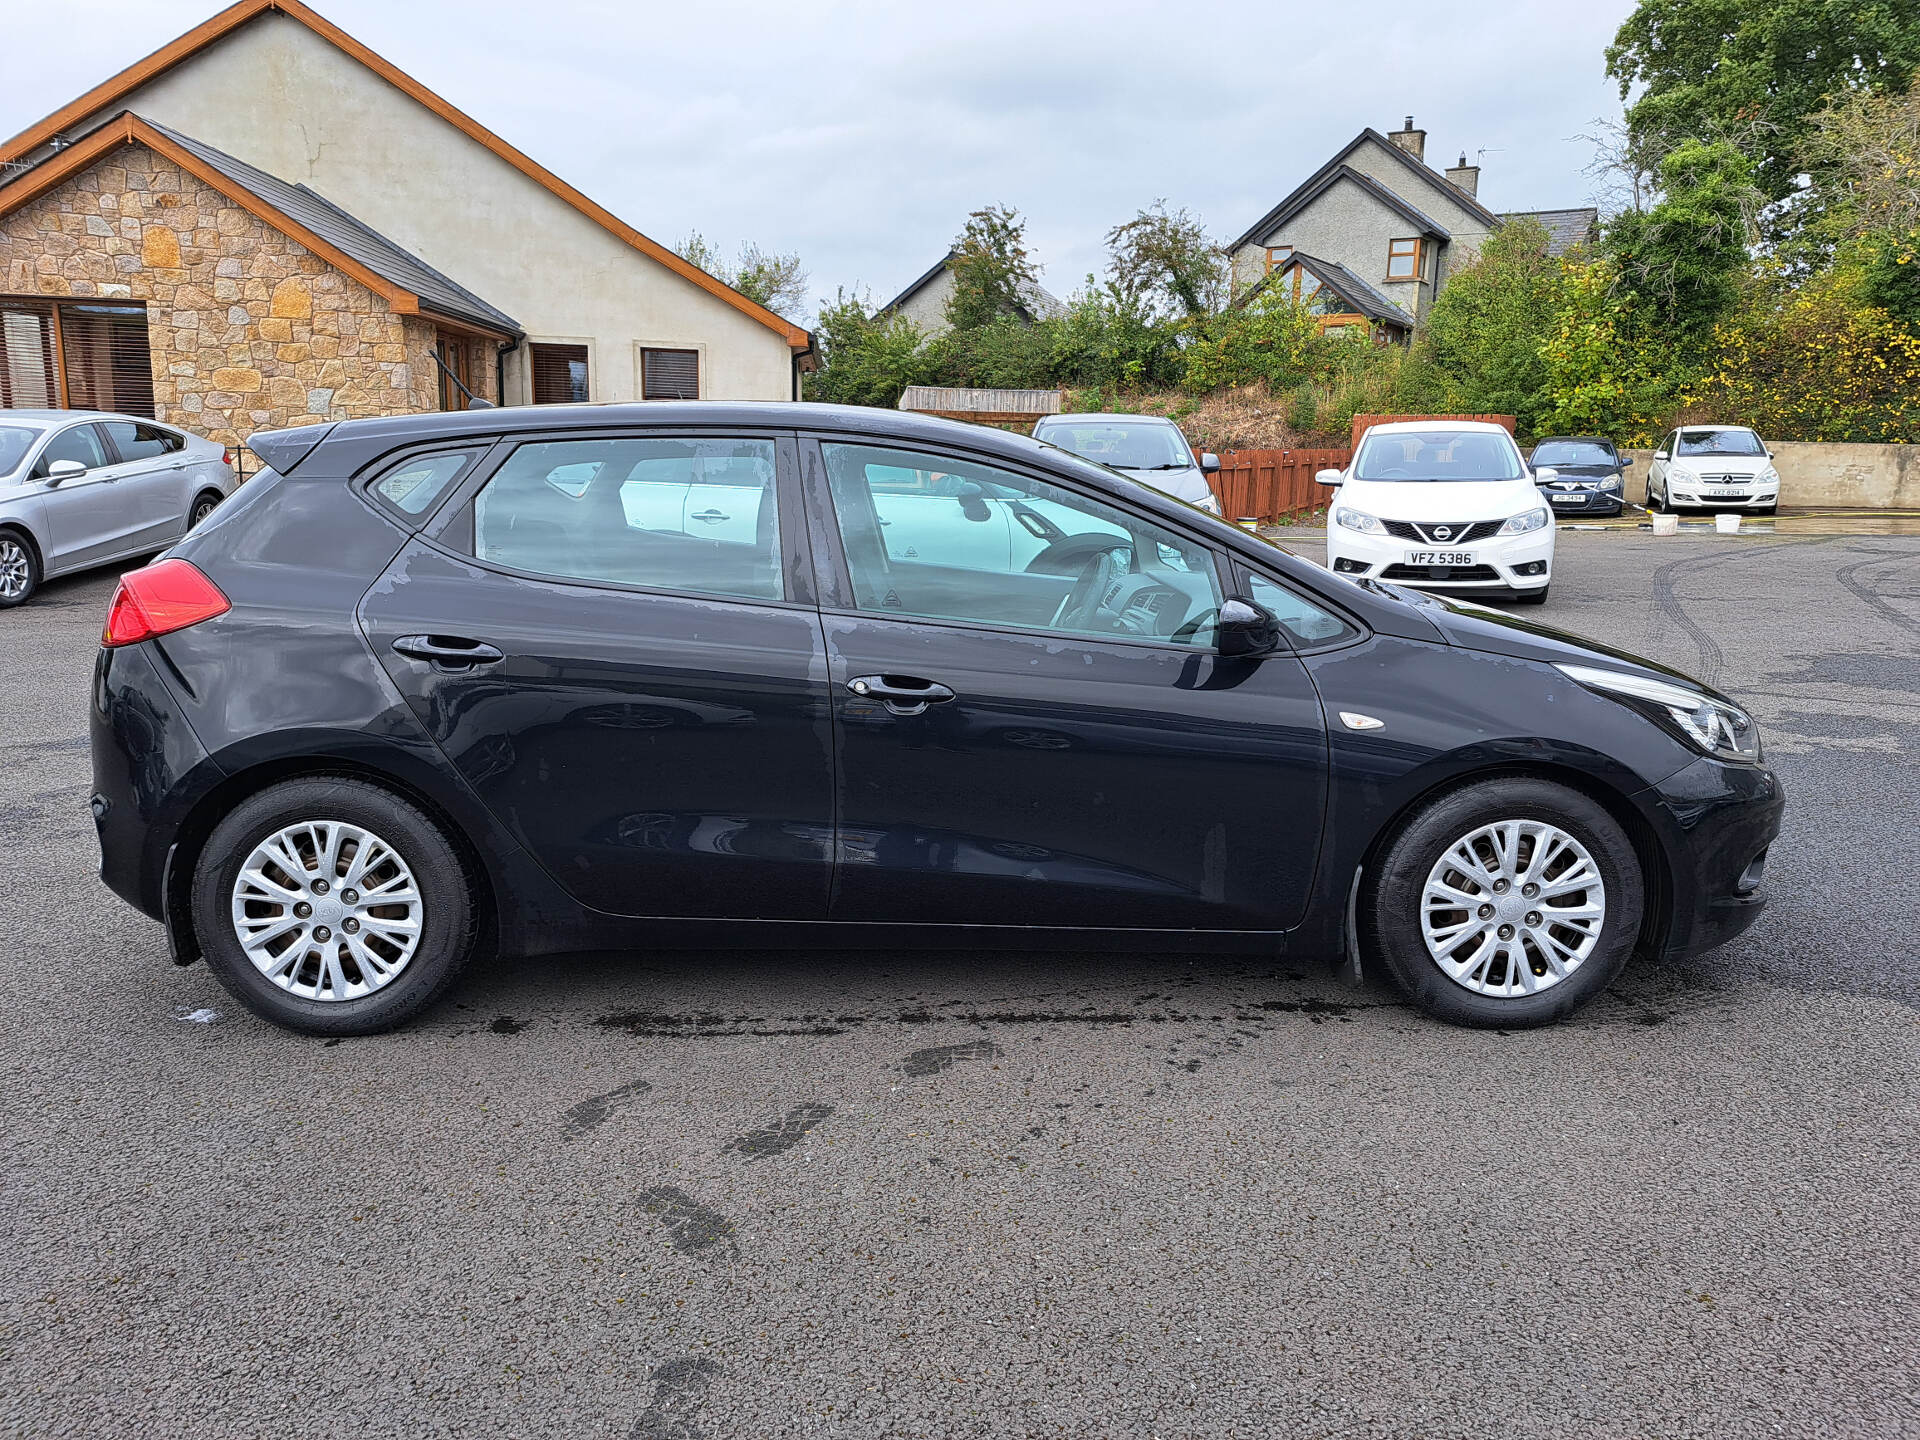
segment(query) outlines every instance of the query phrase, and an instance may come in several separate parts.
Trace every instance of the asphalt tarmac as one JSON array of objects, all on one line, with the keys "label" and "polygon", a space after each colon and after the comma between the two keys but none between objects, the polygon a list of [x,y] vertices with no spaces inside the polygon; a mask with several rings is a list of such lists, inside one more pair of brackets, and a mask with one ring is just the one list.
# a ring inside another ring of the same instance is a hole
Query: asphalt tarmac
[{"label": "asphalt tarmac", "polygon": [[1637,965],[1572,1024],[1517,1034],[1452,1030],[1411,1013],[1391,990],[1305,961],[1192,955],[777,953],[593,956],[473,969],[439,1007],[402,1034],[326,1043],[273,1030],[230,1001],[206,969],[169,966],[159,928],[103,890],[87,812],[86,682],[111,577],[55,583],[29,608],[0,614],[0,844],[10,859],[0,910],[0,1434],[39,1437],[466,1436],[587,1437],[1783,1436],[1920,1434],[1920,1161],[1920,539],[1889,536],[1674,537],[1567,531],[1543,620],[1688,669],[1753,706],[1790,803],[1769,871],[1770,909],[1745,937],[1688,965]]}]

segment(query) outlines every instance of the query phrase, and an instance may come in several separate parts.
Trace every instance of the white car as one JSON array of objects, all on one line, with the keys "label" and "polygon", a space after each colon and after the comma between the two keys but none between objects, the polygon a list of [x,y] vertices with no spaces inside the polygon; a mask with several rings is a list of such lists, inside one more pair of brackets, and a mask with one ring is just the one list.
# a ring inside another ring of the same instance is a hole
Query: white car
[{"label": "white car", "polygon": [[1697,506],[1720,510],[1773,514],[1777,510],[1779,481],[1770,450],[1752,428],[1736,426],[1683,426],[1664,436],[1653,457],[1648,474],[1648,509],[1674,509]]},{"label": "white car", "polygon": [[1337,488],[1328,507],[1327,564],[1336,573],[1476,596],[1507,596],[1536,604],[1546,599],[1551,579],[1555,532],[1553,518],[1536,485],[1557,478],[1551,468],[1531,472],[1506,429],[1494,423],[1461,421],[1409,421],[1369,427],[1346,471],[1324,470],[1315,478]]},{"label": "white car", "polygon": [[59,410],[0,409],[0,609],[27,601],[42,580],[163,550],[212,512],[237,484],[229,453],[221,445],[146,418],[111,413]]},{"label": "white car", "polygon": [[1036,423],[1032,438],[1118,471],[1132,479],[1214,514],[1221,515],[1221,508],[1207,477],[1221,468],[1218,457],[1208,452],[1196,457],[1180,428],[1168,418],[1128,414],[1073,414],[1046,416]]}]

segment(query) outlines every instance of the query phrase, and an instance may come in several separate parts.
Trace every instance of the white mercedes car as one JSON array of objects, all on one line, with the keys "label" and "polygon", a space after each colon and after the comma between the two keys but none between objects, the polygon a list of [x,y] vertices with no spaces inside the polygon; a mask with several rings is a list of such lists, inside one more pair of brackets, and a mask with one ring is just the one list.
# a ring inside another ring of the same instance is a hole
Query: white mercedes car
[{"label": "white mercedes car", "polygon": [[1769,449],[1752,428],[1736,426],[1683,426],[1665,436],[1653,455],[1648,474],[1648,508],[1672,510],[1697,506],[1720,510],[1775,514],[1780,481]]},{"label": "white mercedes car", "polygon": [[1546,600],[1551,578],[1556,528],[1537,486],[1557,478],[1553,469],[1530,471],[1508,431],[1493,423],[1462,421],[1411,421],[1375,425],[1366,431],[1347,471],[1324,470],[1315,478],[1337,488],[1328,507],[1327,566],[1337,573],[1486,598],[1506,596],[1534,604]]}]

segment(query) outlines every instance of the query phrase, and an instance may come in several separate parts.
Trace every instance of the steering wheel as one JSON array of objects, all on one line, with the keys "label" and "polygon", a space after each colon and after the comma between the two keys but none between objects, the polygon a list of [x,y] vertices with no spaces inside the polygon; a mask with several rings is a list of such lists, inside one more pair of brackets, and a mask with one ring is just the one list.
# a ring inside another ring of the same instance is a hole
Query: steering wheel
[{"label": "steering wheel", "polygon": [[1102,598],[1120,573],[1119,546],[1103,550],[1090,559],[1056,611],[1051,623],[1051,628],[1087,629],[1101,607]]}]

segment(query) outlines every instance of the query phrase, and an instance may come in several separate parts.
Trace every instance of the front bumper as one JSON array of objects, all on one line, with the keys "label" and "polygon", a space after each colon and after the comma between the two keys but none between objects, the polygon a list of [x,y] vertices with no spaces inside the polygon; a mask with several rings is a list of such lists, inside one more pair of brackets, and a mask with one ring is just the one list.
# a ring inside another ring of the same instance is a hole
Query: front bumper
[{"label": "front bumper", "polygon": [[1556,518],[1569,515],[1584,516],[1619,516],[1623,511],[1622,491],[1616,488],[1609,490],[1586,489],[1574,490],[1542,490],[1542,497]]},{"label": "front bumper", "polygon": [[1751,487],[1741,487],[1732,495],[1703,495],[1698,481],[1691,484],[1668,477],[1666,484],[1666,501],[1673,509],[1690,508],[1733,512],[1773,507],[1777,505],[1779,484],[1777,479],[1766,482],[1755,482]]},{"label": "front bumper", "polygon": [[[1537,592],[1550,584],[1554,544],[1554,526],[1519,535],[1487,538],[1456,545],[1428,544],[1391,535],[1378,536],[1350,530],[1330,522],[1327,529],[1327,568],[1354,578],[1370,578],[1426,589],[1462,593]],[[1473,565],[1417,566],[1406,564],[1409,551],[1448,552],[1473,559]]]},{"label": "front bumper", "polygon": [[1762,883],[1768,850],[1779,834],[1785,798],[1773,773],[1761,766],[1728,764],[1703,756],[1643,794],[1669,861],[1669,916],[1657,949],[1671,959],[1695,955],[1732,940],[1756,920],[1766,901]]}]

